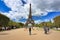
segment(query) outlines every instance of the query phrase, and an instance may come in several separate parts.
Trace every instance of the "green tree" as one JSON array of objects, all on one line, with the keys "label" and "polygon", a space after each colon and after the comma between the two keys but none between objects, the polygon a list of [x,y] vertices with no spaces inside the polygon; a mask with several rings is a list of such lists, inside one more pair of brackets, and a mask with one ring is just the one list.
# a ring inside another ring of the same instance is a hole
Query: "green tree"
[{"label": "green tree", "polygon": [[43,22],[39,24],[40,27],[49,26],[47,27],[52,27],[53,25],[54,24],[50,21],[48,22]]},{"label": "green tree", "polygon": [[0,26],[7,26],[10,20],[7,16],[3,15],[0,13]]},{"label": "green tree", "polygon": [[10,19],[9,26],[11,26],[22,27],[25,25],[22,23],[15,22],[11,20]]},{"label": "green tree", "polygon": [[13,26],[12,25],[14,26],[18,24],[17,23],[12,21],[11,19],[9,22],[9,26]]},{"label": "green tree", "polygon": [[33,26],[38,27],[39,27],[39,24],[36,24]]},{"label": "green tree", "polygon": [[41,27],[45,26],[45,22],[43,22],[39,24],[39,27]]},{"label": "green tree", "polygon": [[56,27],[60,27],[60,16],[56,16],[58,17],[54,18],[54,23]]},{"label": "green tree", "polygon": [[21,26],[19,27],[23,27],[25,25],[22,23],[17,23]]}]

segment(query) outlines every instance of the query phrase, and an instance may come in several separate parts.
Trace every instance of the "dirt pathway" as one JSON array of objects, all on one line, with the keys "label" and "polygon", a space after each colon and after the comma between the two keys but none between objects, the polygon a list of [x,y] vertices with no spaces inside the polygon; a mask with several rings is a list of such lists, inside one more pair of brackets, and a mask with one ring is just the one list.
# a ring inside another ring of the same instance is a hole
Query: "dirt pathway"
[{"label": "dirt pathway", "polygon": [[17,29],[8,31],[0,32],[0,40],[60,40],[60,32],[58,31],[50,30],[49,34],[46,35],[46,33],[45,35],[43,29],[37,30],[35,27],[33,31],[32,29],[32,35],[29,35],[28,30],[29,29],[25,30],[23,29],[25,28],[19,28],[21,29]]}]

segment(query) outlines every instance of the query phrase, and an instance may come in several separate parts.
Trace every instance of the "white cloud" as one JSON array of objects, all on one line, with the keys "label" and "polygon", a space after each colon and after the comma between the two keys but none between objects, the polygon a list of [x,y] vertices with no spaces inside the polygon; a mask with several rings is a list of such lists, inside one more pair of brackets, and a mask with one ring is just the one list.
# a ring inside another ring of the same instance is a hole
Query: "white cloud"
[{"label": "white cloud", "polygon": [[[36,16],[40,16],[40,15],[44,16],[48,14],[47,12],[53,11],[60,10],[60,6],[59,3],[60,1],[58,0],[23,0],[28,3],[23,6],[21,5],[23,4],[21,0],[3,0],[7,6],[11,8],[13,10],[8,13],[4,13],[5,15],[6,15],[11,19],[16,19],[17,21],[22,17],[26,19],[28,18],[29,10],[29,3],[32,3],[32,15]],[[58,5],[58,6],[57,7],[57,5]],[[3,14],[3,13],[2,13],[2,14]]]},{"label": "white cloud", "polygon": [[[1,13],[5,15],[6,15],[11,19],[15,19],[16,21],[20,19],[22,17],[26,19],[28,18],[29,10],[29,3],[33,1],[29,0],[23,0],[27,2],[28,3],[23,6],[22,7],[23,2],[22,4],[21,0],[4,0],[5,4],[13,10],[8,13]],[[41,15],[42,11],[41,10],[36,8],[35,6],[36,5],[32,3],[32,15],[38,16],[36,15]]]},{"label": "white cloud", "polygon": [[37,24],[38,22],[38,24],[44,21],[42,20],[36,20],[35,23]]},{"label": "white cloud", "polygon": [[51,21],[49,19],[45,19],[44,22],[46,22]]},{"label": "white cloud", "polygon": [[54,21],[55,20],[51,19],[51,22],[54,23]]}]

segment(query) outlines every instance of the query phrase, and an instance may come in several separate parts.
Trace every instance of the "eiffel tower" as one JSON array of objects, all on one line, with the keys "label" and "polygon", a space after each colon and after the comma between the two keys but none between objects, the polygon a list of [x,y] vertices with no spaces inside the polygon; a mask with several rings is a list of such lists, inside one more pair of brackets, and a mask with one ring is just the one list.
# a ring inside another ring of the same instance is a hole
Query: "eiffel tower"
[{"label": "eiffel tower", "polygon": [[25,25],[27,26],[30,22],[31,23],[33,27],[34,25],[34,20],[32,18],[32,14],[31,7],[31,3],[30,6],[28,18]]}]

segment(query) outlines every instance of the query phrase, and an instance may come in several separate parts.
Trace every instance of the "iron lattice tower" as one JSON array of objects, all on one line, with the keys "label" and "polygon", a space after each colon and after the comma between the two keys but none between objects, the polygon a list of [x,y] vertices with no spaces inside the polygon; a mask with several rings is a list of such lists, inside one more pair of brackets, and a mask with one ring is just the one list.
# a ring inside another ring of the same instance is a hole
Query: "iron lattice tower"
[{"label": "iron lattice tower", "polygon": [[28,25],[30,22],[34,27],[34,20],[32,18],[32,14],[31,5],[30,3],[29,13],[27,21],[26,21],[25,25]]}]

